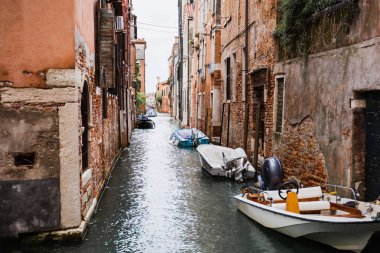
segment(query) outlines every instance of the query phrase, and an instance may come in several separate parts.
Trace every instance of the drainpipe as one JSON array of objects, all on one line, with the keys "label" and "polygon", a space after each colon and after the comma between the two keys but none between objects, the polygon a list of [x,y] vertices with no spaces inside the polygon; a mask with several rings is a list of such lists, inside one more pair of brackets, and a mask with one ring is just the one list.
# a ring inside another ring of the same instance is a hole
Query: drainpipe
[{"label": "drainpipe", "polygon": [[199,106],[198,95],[199,89],[198,91],[199,84],[199,80],[200,82],[199,77],[199,50],[197,53],[197,75],[195,96],[196,100],[196,105],[195,122],[195,126],[198,130],[198,114]]},{"label": "drainpipe", "polygon": [[228,115],[227,130],[227,145],[225,146],[229,147],[229,140],[230,124],[230,105],[232,104],[228,103]]},{"label": "drainpipe", "polygon": [[249,37],[248,28],[248,24],[249,4],[249,0],[246,0],[245,3],[245,46],[244,50],[245,54],[245,61],[243,73],[244,74],[243,78],[245,79],[245,110],[244,139],[244,150],[248,151],[247,150],[248,136],[249,116],[249,104],[248,97],[249,99],[248,92],[248,80],[247,76],[248,68],[248,58],[249,60],[248,51],[249,40],[248,35]]},{"label": "drainpipe", "polygon": [[223,130],[223,125],[224,117],[225,103],[223,103],[222,107],[222,111],[221,126],[221,134],[219,142],[219,144],[220,146],[222,142]]},{"label": "drainpipe", "polygon": [[190,40],[189,36],[190,32],[189,26],[190,22],[190,20],[188,17],[187,24],[187,39],[188,37],[187,46],[187,67],[187,106],[187,126],[190,126],[190,92],[191,88],[190,79],[190,65],[191,63],[190,58],[191,60],[190,53],[190,45],[189,40]]},{"label": "drainpipe", "polygon": [[179,80],[178,84],[179,96],[179,104],[178,102],[179,110],[179,120],[182,121],[183,117],[183,100],[182,102],[183,94],[183,89],[182,91],[183,85],[183,42],[182,23],[182,0],[178,0],[178,7],[179,9],[178,13],[179,27],[178,25],[179,33]]}]

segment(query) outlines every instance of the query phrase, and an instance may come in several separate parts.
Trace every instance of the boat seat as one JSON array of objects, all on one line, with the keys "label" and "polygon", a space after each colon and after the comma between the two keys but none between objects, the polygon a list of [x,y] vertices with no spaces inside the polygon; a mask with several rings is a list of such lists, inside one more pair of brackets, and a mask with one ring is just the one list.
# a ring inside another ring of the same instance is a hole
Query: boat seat
[{"label": "boat seat", "polygon": [[[318,211],[325,210],[329,210],[330,208],[330,202],[328,201],[310,201],[306,202],[299,202],[299,210],[302,212]],[[285,210],[286,206],[286,203],[275,203],[271,205],[273,206],[271,207],[281,210]]]},{"label": "boat seat", "polygon": [[[299,188],[299,193],[298,191],[297,198],[300,200],[304,199],[321,198],[322,196],[322,190],[320,186],[316,186],[318,187]],[[273,201],[283,201],[283,199],[279,196],[278,191],[279,190],[274,190],[270,191],[263,191],[265,200],[269,200],[269,198],[272,198]],[[296,189],[292,189],[292,191],[296,192]]]}]

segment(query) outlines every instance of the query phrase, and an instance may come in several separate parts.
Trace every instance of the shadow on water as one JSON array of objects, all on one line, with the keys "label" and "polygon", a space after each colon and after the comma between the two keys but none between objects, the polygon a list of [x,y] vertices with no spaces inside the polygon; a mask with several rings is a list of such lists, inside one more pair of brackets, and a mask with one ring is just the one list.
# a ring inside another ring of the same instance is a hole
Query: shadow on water
[{"label": "shadow on water", "polygon": [[[135,129],[131,146],[125,149],[116,165],[96,211],[90,223],[87,235],[81,243],[67,243],[61,244],[52,242],[36,246],[24,246],[16,244],[1,247],[0,252],[90,252],[195,252],[280,252],[287,253],[322,252],[333,253],[342,252],[305,239],[293,239],[269,229],[265,228],[249,219],[237,210],[233,197],[239,192],[242,185],[221,179],[216,179],[201,170],[196,151],[192,148],[179,148],[170,144],[169,139],[172,131],[178,127],[177,122],[165,115],[153,119],[156,123],[156,129]],[[374,253],[370,249],[367,253]]]}]

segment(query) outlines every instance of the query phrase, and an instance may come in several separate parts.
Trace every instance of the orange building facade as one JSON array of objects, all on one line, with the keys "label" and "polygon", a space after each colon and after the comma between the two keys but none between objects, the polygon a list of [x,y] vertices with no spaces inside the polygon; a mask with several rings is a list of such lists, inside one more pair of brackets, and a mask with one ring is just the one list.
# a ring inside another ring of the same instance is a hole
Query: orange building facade
[{"label": "orange building facade", "polygon": [[0,199],[7,200],[0,208],[0,236],[15,236],[26,233],[64,230],[79,237],[83,236],[85,228],[93,212],[107,178],[122,148],[128,144],[132,129],[131,116],[131,84],[126,78],[129,68],[129,18],[131,6],[128,0],[118,1],[75,0],[54,1],[42,0],[38,3],[18,0],[4,0],[0,12],[1,31],[0,56],[0,130],[3,134],[0,152],[0,188],[8,190],[1,192]]},{"label": "orange building facade", "polygon": [[160,82],[160,80],[157,85],[156,101],[158,106],[157,107],[158,112],[165,113],[169,113],[170,111],[170,101],[169,97],[170,91],[170,83],[167,81]]}]

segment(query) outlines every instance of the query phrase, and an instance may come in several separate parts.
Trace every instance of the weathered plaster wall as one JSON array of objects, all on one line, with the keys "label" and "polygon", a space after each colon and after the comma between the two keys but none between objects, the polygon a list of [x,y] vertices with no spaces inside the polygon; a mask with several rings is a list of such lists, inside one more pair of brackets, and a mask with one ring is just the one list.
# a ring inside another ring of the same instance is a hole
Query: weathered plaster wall
[{"label": "weathered plaster wall", "polygon": [[[307,130],[315,133],[314,142],[318,144],[325,161],[329,182],[341,185],[354,185],[353,176],[354,172],[352,167],[353,157],[352,149],[353,111],[350,107],[350,99],[354,98],[354,91],[363,91],[378,90],[380,86],[380,73],[378,69],[378,60],[380,56],[380,39],[376,38],[351,46],[328,51],[312,55],[304,59],[295,59],[276,64],[275,69],[275,74],[285,74],[285,83],[284,116],[289,125],[299,125],[307,118],[312,119]],[[286,131],[276,144],[276,148],[281,150],[285,145],[291,145],[283,136],[287,134]],[[297,155],[305,159],[306,153]],[[301,169],[298,164],[295,169]],[[290,159],[283,156],[283,160]],[[365,169],[361,166],[360,170]]]},{"label": "weathered plaster wall", "polygon": [[[1,137],[0,154],[0,235],[5,236],[13,236],[25,232],[58,229],[60,225],[60,193],[59,172],[60,168],[59,161],[59,141],[58,112],[56,107],[47,105],[30,106],[22,103],[14,104],[4,103],[0,99],[0,117],[1,121],[0,128]],[[32,154],[32,156],[21,157],[26,154]],[[2,88],[0,93],[2,97]]]},{"label": "weathered plaster wall", "polygon": [[[78,72],[73,70],[48,70],[47,83],[52,86],[48,89],[24,88],[15,88],[5,87],[0,89],[1,125],[4,141],[9,144],[1,146],[2,153],[0,157],[7,157],[6,161],[0,169],[0,185],[8,194],[1,194],[3,202],[1,206],[2,210],[16,209],[21,204],[31,207],[12,212],[2,212],[2,217],[8,221],[4,233],[20,233],[44,231],[79,226],[81,219],[79,211],[79,154],[78,121],[72,121],[73,117],[78,120],[78,104],[80,84],[76,82],[80,76]],[[35,162],[31,165],[16,167],[14,153],[35,153]],[[11,190],[7,191],[7,187],[18,191]]]},{"label": "weathered plaster wall", "polygon": [[333,14],[322,18],[320,22],[313,26],[312,33],[311,53],[315,53],[355,44],[378,37],[380,36],[380,0],[359,0],[357,14],[351,13],[349,14],[347,19],[343,18],[344,16],[340,14]]},{"label": "weathered plaster wall", "polygon": [[[0,116],[1,120],[0,129],[1,136],[0,155],[0,179],[7,180],[38,179],[53,177],[59,178],[59,140],[58,117],[57,107],[48,106],[32,107],[19,104],[20,105],[5,106],[0,104]],[[17,166],[15,160],[15,154],[35,153],[35,162],[30,166]]]},{"label": "weathered plaster wall", "polygon": [[[74,0],[53,1],[47,0],[40,0],[37,5],[34,1],[12,0],[1,0],[0,21],[1,26],[0,31],[0,83],[7,81],[15,87],[45,87],[45,76],[48,69],[63,68],[73,68],[75,63],[74,58],[74,20],[66,17],[74,17]],[[44,6],[44,12],[41,16],[41,6]],[[31,24],[33,24],[33,29],[31,29]],[[13,59],[19,59],[17,62]]]}]

